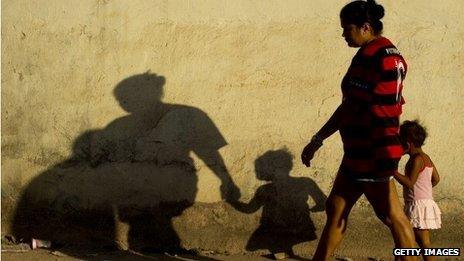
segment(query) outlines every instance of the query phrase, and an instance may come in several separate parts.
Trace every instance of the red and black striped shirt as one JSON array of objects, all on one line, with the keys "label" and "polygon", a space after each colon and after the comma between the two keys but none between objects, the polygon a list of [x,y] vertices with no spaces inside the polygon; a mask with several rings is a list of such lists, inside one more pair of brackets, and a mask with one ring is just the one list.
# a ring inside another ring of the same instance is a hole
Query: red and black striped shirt
[{"label": "red and black striped shirt", "polygon": [[353,58],[350,66],[342,82],[342,90],[343,96],[341,120],[339,129],[344,146],[344,155],[341,167],[341,171],[357,180],[383,179],[393,175],[397,169],[399,160],[404,153],[399,138],[399,117],[402,112],[402,105],[404,101],[402,94],[403,82],[407,70],[407,66],[403,58],[395,46],[387,38],[381,37],[372,41],[360,49]]}]

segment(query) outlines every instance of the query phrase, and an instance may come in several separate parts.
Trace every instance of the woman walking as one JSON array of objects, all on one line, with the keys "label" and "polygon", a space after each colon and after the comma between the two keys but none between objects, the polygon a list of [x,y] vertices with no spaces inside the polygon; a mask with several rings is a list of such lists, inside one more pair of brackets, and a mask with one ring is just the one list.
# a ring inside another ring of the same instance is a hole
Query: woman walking
[{"label": "woman walking", "polygon": [[[343,30],[343,36],[349,47],[359,48],[342,82],[343,100],[328,121],[312,138],[310,143],[305,147],[301,156],[304,164],[309,167],[314,154],[322,145],[324,139],[339,131],[342,139],[344,151],[343,159],[326,204],[327,220],[314,256],[313,260],[329,260],[342,239],[347,226],[347,220],[351,209],[363,193],[372,206],[378,218],[390,228],[396,247],[411,248],[416,246],[412,228],[402,209],[392,177],[396,173],[403,151],[399,137],[399,119],[404,101],[401,94],[407,66],[399,51],[388,39],[382,36],[383,23],[379,20],[384,16],[384,8],[373,1],[364,1],[358,0],[348,4],[340,11],[340,19]],[[404,260],[415,260],[415,257],[404,257]]]}]

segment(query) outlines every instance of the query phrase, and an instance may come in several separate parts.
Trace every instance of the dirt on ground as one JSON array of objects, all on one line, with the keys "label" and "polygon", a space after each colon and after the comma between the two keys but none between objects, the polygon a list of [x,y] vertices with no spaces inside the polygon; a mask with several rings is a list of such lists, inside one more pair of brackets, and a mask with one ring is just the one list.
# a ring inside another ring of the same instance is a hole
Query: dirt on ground
[{"label": "dirt on ground", "polygon": [[[186,260],[207,260],[230,261],[237,261],[246,260],[253,261],[276,260],[275,256],[268,254],[261,254],[253,253],[240,255],[236,254],[231,255],[209,251],[204,251],[193,254],[187,254],[173,255],[165,253],[163,254],[144,254],[128,251],[100,251],[96,252],[83,249],[75,249],[71,251],[64,249],[60,249],[56,250],[52,249],[21,249],[21,247],[14,249],[3,249],[1,255],[1,260],[10,261],[29,260],[27,261],[50,260],[67,261],[73,260],[106,261],[119,260],[128,261],[157,260],[161,261]],[[343,261],[370,261],[393,260],[393,257],[378,257],[362,256],[361,252],[360,255],[347,257],[343,256],[335,256],[332,260]],[[286,257],[285,260],[291,261],[306,260],[311,261],[311,256]],[[437,259],[449,261],[464,260],[462,257],[443,257]]]}]

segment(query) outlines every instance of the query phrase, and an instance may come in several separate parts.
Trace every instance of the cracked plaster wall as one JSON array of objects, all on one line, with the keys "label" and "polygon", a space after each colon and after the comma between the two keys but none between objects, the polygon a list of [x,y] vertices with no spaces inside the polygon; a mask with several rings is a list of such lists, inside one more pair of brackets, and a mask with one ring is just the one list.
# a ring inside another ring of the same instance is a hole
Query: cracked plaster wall
[{"label": "cracked plaster wall", "polygon": [[[355,51],[345,47],[337,14],[346,1],[184,1],[125,1],[89,0],[74,2],[53,0],[40,2],[18,0],[2,2],[2,222],[4,231],[8,231],[17,201],[30,182],[73,155],[72,147],[77,138],[88,130],[106,129],[109,123],[128,115],[113,95],[114,88],[124,79],[148,71],[165,77],[163,102],[198,109],[207,115],[228,143],[219,150],[234,181],[241,190],[243,200],[248,201],[263,182],[255,178],[254,161],[267,151],[286,147],[295,156],[291,175],[297,177],[311,177],[327,195],[342,155],[339,135],[333,135],[318,153],[310,169],[303,168],[299,161],[299,153],[312,134],[327,120],[340,101],[340,82]],[[461,1],[402,1],[381,1],[386,10],[384,34],[398,46],[409,66],[404,93],[406,102],[402,119],[420,118],[430,133],[424,149],[430,154],[443,178],[435,192],[435,197],[445,213],[463,214],[463,189],[464,185],[462,145],[464,141],[463,94],[464,25],[461,16],[464,5]],[[194,202],[211,203],[221,201],[220,180],[193,151],[189,153],[197,172]],[[109,195],[119,188],[103,183],[86,186],[89,195],[102,187]],[[128,184],[134,176],[124,175],[112,184]],[[134,186],[148,193],[152,188],[142,182]],[[89,196],[85,204],[94,205],[95,197]],[[368,209],[367,202],[357,204],[363,209]],[[150,201],[150,194],[143,200]]]}]

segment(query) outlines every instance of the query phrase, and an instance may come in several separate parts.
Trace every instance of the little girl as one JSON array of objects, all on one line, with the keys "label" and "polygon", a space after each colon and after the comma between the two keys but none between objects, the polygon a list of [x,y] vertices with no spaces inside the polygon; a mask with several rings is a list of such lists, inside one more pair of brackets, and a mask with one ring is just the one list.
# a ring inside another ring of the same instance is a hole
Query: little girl
[{"label": "little girl", "polygon": [[[425,128],[419,124],[417,120],[413,121],[404,121],[400,128],[400,137],[405,147],[405,151],[410,157],[405,168],[405,175],[398,173],[394,177],[404,187],[403,194],[405,205],[405,211],[414,229],[416,240],[421,248],[430,248],[431,244],[429,232],[429,229],[437,229],[441,227],[441,211],[433,199],[432,189],[440,180],[437,170],[430,158],[421,148],[427,135]],[[423,257],[429,260],[433,257]]]}]

